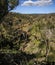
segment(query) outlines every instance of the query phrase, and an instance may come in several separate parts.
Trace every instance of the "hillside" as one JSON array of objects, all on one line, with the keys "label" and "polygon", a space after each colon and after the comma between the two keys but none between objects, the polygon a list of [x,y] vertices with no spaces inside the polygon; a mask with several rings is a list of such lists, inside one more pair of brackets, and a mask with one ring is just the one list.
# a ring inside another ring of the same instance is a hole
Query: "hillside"
[{"label": "hillside", "polygon": [[[55,14],[22,14],[12,13],[8,13],[2,20],[0,24],[0,51],[1,55],[3,53],[8,55],[11,54],[10,56],[11,58],[12,54],[17,54],[19,55],[20,53],[21,58],[23,55],[23,58],[21,59],[17,58],[19,59],[15,58],[17,59],[15,62],[17,63],[17,64],[21,62],[23,64],[28,63],[25,65],[33,65],[33,63],[40,62],[40,63],[44,61],[53,62],[55,62]],[[19,60],[19,62],[16,62],[17,60]],[[7,55],[3,56],[6,57],[8,59],[6,56]],[[19,65],[21,65],[20,63]],[[23,59],[24,58],[26,59]]]}]

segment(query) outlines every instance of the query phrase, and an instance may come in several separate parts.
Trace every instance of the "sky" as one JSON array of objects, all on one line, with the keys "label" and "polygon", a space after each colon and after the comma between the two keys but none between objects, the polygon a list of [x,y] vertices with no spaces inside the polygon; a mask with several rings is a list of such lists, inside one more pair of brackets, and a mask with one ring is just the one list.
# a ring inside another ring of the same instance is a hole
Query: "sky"
[{"label": "sky", "polygon": [[24,14],[41,14],[39,13],[43,14],[50,13],[55,13],[55,0],[19,0],[19,5],[12,10],[11,12],[14,12]]}]

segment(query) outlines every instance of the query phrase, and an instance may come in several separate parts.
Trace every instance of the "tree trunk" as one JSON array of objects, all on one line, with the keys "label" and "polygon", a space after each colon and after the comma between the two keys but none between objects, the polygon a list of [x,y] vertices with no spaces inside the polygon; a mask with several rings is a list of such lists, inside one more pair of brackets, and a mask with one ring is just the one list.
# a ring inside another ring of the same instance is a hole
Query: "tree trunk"
[{"label": "tree trunk", "polygon": [[49,50],[49,40],[47,38],[46,43],[46,63],[47,61]]},{"label": "tree trunk", "polygon": [[6,14],[8,13],[8,0],[0,0],[0,19]]}]

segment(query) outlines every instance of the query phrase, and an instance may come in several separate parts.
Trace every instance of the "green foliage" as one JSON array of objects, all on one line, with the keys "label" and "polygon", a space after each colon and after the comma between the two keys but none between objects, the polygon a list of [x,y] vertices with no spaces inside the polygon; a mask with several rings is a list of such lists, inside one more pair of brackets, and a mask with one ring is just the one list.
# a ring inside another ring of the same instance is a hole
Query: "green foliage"
[{"label": "green foliage", "polygon": [[[26,65],[33,65],[35,59],[39,61],[41,64],[42,61],[46,61],[47,58],[47,61],[52,62],[50,61],[55,61],[55,54],[54,56],[55,52],[54,54],[55,50],[55,46],[54,48],[55,44],[55,13],[54,15],[52,14],[45,15],[47,14],[40,15],[42,14],[38,15],[33,15],[35,14],[31,15],[21,14],[12,13],[8,13],[3,19],[1,24],[0,25],[0,49],[1,53],[3,50],[3,52],[12,53],[19,53],[19,51],[25,52],[26,54],[30,54],[28,56],[32,54],[36,55],[35,56],[35,58],[30,60],[29,59],[28,61],[25,56],[25,59],[20,62],[24,64],[26,63]],[[24,60],[26,59],[26,61]]]},{"label": "green foliage", "polygon": [[8,0],[8,4],[10,8],[11,9],[12,9],[16,6],[18,5],[19,1],[20,0]]}]

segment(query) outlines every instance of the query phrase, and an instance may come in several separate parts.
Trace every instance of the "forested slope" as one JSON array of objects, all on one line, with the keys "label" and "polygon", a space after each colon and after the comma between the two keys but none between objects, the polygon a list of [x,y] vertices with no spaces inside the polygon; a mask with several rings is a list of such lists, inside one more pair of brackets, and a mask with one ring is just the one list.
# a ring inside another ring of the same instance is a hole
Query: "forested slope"
[{"label": "forested slope", "polygon": [[[5,55],[6,58],[8,59],[9,55],[8,53],[10,53],[11,54],[10,56],[12,56],[12,54],[19,54],[17,55],[18,56],[18,59],[16,58],[17,60],[15,61],[17,64],[21,62],[22,64],[25,64],[26,63],[26,65],[33,65],[33,63],[37,63],[37,62],[40,62],[41,63],[42,61],[55,62],[55,14],[39,14],[39,15],[38,14],[17,14],[17,13],[9,13],[3,18],[2,23],[0,24],[0,53],[6,53],[7,54],[7,56]],[[19,58],[19,56],[18,55],[20,55],[20,57],[23,57],[23,58]],[[19,60],[19,62],[16,61]],[[11,59],[13,59],[13,57]],[[3,59],[4,59],[4,56]],[[1,21],[0,22],[1,22]],[[14,56],[15,57],[15,56]],[[1,61],[2,62],[2,61]],[[10,63],[10,62],[9,62]],[[21,65],[21,64],[20,64]]]}]

